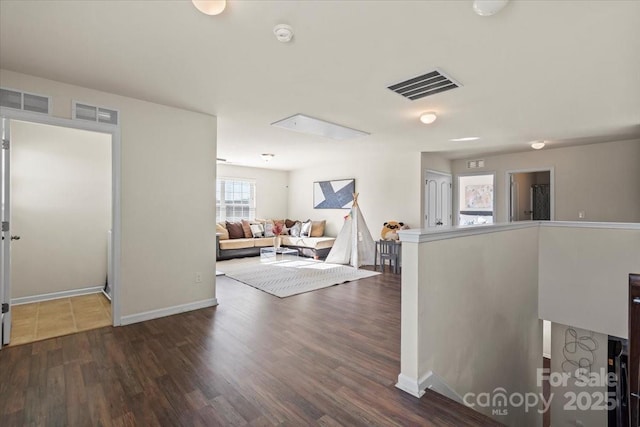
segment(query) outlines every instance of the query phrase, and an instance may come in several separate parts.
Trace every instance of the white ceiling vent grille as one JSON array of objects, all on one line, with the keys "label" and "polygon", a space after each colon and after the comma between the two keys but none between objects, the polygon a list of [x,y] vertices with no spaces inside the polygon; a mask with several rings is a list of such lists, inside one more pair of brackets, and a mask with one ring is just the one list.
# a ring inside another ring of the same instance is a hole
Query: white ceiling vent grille
[{"label": "white ceiling vent grille", "polygon": [[485,166],[485,161],[481,159],[477,160],[473,160],[467,161],[467,168],[469,169],[484,168]]},{"label": "white ceiling vent grille", "polygon": [[0,106],[10,108],[44,114],[50,114],[50,106],[51,104],[50,97],[28,93],[6,88],[0,88]]},{"label": "white ceiling vent grille", "polygon": [[436,69],[427,73],[390,86],[387,88],[411,100],[415,100],[438,93],[461,87],[462,85],[454,80],[438,69]]},{"label": "white ceiling vent grille", "polygon": [[119,114],[117,110],[100,107],[74,101],[73,104],[73,119],[83,120],[114,125],[117,125],[119,120]]}]

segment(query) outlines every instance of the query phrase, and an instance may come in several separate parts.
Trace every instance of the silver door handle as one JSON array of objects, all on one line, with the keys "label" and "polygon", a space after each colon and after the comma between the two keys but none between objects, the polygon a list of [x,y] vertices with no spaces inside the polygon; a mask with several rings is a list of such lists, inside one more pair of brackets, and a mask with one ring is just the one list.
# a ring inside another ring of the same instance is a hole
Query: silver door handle
[{"label": "silver door handle", "polygon": [[11,240],[20,240],[21,237],[16,235],[17,236],[11,236]]},{"label": "silver door handle", "polygon": [[633,299],[633,303],[636,304],[640,304],[640,297],[636,297]]}]

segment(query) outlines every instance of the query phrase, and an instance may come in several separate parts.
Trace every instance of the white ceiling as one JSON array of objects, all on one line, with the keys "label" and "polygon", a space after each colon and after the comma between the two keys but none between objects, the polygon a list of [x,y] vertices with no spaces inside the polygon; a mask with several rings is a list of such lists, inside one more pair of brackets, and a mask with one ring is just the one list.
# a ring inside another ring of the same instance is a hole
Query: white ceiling
[{"label": "white ceiling", "polygon": [[[512,1],[501,13],[488,18],[474,14],[470,1],[229,1],[224,14],[212,17],[201,14],[187,1],[0,1],[0,66],[7,69],[214,115],[219,123],[218,156],[243,165],[292,170],[329,160],[345,152],[388,152],[391,159],[393,151],[441,151],[454,158],[474,152],[515,151],[526,149],[533,139],[551,140],[549,146],[626,138],[640,135],[640,1]],[[270,123],[299,112],[371,133],[368,137],[339,142],[271,127]],[[464,87],[411,102],[385,88],[389,85],[426,72],[437,66],[461,83]],[[296,34],[290,45],[277,42],[271,31],[278,22],[292,25]],[[424,111],[436,111],[440,118],[431,126],[420,124],[417,116]],[[450,138],[481,136],[477,142],[449,142]],[[265,152],[277,154],[267,166],[259,155]]]}]

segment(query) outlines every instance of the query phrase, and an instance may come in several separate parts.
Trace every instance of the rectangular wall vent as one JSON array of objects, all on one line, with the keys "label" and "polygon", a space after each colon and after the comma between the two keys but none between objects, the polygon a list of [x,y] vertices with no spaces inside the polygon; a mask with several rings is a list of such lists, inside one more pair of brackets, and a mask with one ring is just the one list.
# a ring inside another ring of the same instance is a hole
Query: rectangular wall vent
[{"label": "rectangular wall vent", "polygon": [[444,73],[440,70],[436,69],[427,73],[410,79],[390,86],[387,88],[411,100],[414,100],[463,86]]},{"label": "rectangular wall vent", "polygon": [[50,106],[51,104],[50,97],[35,94],[27,93],[16,90],[5,88],[0,88],[0,106],[10,108],[44,114],[50,114]]},{"label": "rectangular wall vent", "polygon": [[473,160],[467,161],[467,167],[468,169],[483,168],[485,167],[485,161],[481,159],[477,160]]},{"label": "rectangular wall vent", "polygon": [[117,125],[119,118],[119,114],[117,110],[110,109],[73,101],[73,118],[76,119],[89,121],[108,124]]}]

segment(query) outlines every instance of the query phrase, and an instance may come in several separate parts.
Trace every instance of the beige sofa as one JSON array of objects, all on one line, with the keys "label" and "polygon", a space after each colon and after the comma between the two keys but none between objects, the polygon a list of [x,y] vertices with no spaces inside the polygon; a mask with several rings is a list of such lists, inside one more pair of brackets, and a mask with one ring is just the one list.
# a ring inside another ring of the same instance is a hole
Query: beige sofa
[{"label": "beige sofa", "polygon": [[[256,256],[260,254],[260,248],[265,247],[272,247],[274,244],[274,237],[237,238],[227,239],[219,233],[216,236],[217,260],[223,260],[242,257]],[[311,257],[317,259],[326,258],[336,238],[327,236],[317,237],[296,237],[288,235],[281,235],[281,246],[298,250],[300,256]]]}]

